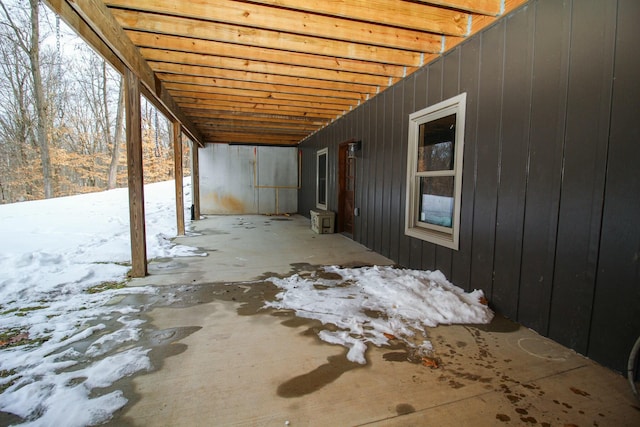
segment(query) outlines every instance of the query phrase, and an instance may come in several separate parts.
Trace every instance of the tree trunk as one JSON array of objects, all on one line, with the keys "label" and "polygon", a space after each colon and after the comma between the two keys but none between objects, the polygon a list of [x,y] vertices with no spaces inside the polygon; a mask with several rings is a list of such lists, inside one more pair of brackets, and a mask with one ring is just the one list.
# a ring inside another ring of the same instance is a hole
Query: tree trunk
[{"label": "tree trunk", "polygon": [[116,118],[115,129],[113,141],[113,147],[111,155],[111,160],[109,169],[108,184],[108,189],[114,189],[117,185],[117,172],[120,154],[120,142],[122,134],[123,123],[124,99],[124,86],[123,77],[121,76]]},{"label": "tree trunk", "polygon": [[49,150],[49,144],[46,126],[47,126],[47,110],[40,67],[39,30],[39,0],[30,0],[32,29],[31,34],[31,43],[29,51],[30,65],[34,86],[34,99],[37,111],[36,130],[37,141],[40,151],[40,156],[42,165],[44,192],[44,197],[49,198],[53,197],[51,162]]}]

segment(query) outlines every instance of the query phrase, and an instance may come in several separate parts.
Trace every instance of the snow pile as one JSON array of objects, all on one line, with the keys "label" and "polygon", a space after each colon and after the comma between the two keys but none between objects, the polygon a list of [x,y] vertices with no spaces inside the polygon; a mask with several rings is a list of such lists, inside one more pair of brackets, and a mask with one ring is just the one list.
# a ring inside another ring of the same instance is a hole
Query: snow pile
[{"label": "snow pile", "polygon": [[[335,325],[338,331],[322,330],[319,334],[320,338],[329,343],[342,345],[349,348],[347,359],[364,365],[367,343],[379,346],[386,345],[391,337],[403,340],[410,348],[418,346],[410,339],[420,332],[426,336],[425,327],[434,327],[440,324],[467,323],[490,323],[494,313],[480,301],[484,296],[481,289],[468,293],[449,282],[441,272],[436,272],[399,269],[391,267],[343,268],[332,266],[324,269],[326,273],[336,273],[341,279],[322,278],[327,274],[312,274],[309,278],[296,275],[284,279],[270,278],[271,283],[284,290],[276,296],[278,301],[266,303],[267,307],[295,310],[297,316],[318,320],[323,324]],[[417,350],[426,355],[433,347],[426,339]]]},{"label": "snow pile", "polygon": [[[109,280],[119,280],[125,277],[130,261],[131,255],[127,188],[108,191],[46,200],[0,205],[0,272],[0,300],[3,306],[8,302],[35,298],[55,290],[69,292]],[[174,180],[145,186],[145,202],[147,253],[149,259],[167,257],[196,255],[194,248],[174,244],[168,239],[176,233]]]},{"label": "snow pile", "polygon": [[[114,411],[124,406],[127,400],[120,390],[103,390],[119,379],[151,368],[148,350],[135,343],[141,338],[143,321],[137,317],[144,307],[113,303],[114,299],[137,294],[152,294],[157,291],[151,287],[122,287],[130,260],[128,189],[116,189],[111,191],[0,206],[0,348],[0,411],[12,413],[30,421],[29,425],[53,425],[80,426],[100,423],[109,419]],[[145,186],[147,252],[149,259],[165,257],[200,255],[195,248],[172,244],[168,237],[176,234],[174,180]],[[187,186],[184,195],[191,195]]]}]

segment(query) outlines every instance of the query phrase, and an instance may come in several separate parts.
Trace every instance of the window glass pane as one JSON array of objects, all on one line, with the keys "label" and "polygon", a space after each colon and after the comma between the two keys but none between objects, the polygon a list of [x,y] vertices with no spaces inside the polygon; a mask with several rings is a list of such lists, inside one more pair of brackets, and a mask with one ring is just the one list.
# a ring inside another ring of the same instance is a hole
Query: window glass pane
[{"label": "window glass pane", "polygon": [[445,170],[453,170],[454,162],[454,150],[456,115],[454,114],[419,125],[418,157],[417,172],[423,172]]},{"label": "window glass pane", "polygon": [[419,221],[435,225],[452,228],[454,208],[454,177],[450,176],[444,177],[419,177],[420,188]]}]

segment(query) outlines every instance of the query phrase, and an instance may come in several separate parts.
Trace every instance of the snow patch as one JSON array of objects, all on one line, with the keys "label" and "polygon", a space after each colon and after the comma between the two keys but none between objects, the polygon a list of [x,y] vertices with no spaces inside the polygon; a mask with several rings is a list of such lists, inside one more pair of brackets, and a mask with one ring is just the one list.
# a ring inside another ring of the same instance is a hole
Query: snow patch
[{"label": "snow patch", "polygon": [[[10,412],[24,419],[29,426],[48,426],[55,425],[76,426],[95,425],[109,420],[114,412],[124,406],[128,400],[120,390],[106,392],[117,380],[152,368],[147,349],[135,345],[142,336],[144,321],[135,316],[145,308],[113,304],[114,299],[137,294],[152,294],[157,291],[151,287],[128,287],[89,292],[90,288],[107,282],[118,283],[125,280],[131,255],[127,188],[46,200],[0,205],[0,333],[7,337],[21,337],[17,343],[0,347],[0,411]],[[172,243],[170,237],[176,235],[174,180],[145,186],[145,204],[147,251],[149,259],[183,256],[203,256],[196,248]],[[185,195],[190,197],[189,184],[187,179]],[[185,207],[190,207],[191,201],[185,199]],[[185,218],[191,217],[185,208]]]},{"label": "snow patch", "polygon": [[341,345],[349,349],[347,357],[350,361],[363,364],[367,362],[365,355],[368,343],[378,346],[387,344],[390,336],[401,339],[410,347],[415,348],[425,356],[433,349],[428,339],[418,345],[411,338],[419,332],[426,336],[426,327],[434,327],[440,324],[477,324],[490,323],[494,313],[480,301],[485,297],[480,289],[469,293],[449,282],[440,271],[425,271],[401,269],[385,266],[377,266],[362,268],[342,268],[331,266],[324,268],[324,272],[338,274],[341,279],[325,279],[322,274],[305,277],[297,274],[285,279],[273,278],[267,279],[283,290],[276,295],[277,301],[265,303],[267,307],[295,310],[297,316],[319,320],[323,324],[330,324],[337,327],[338,331],[320,331],[319,338],[329,343]]}]

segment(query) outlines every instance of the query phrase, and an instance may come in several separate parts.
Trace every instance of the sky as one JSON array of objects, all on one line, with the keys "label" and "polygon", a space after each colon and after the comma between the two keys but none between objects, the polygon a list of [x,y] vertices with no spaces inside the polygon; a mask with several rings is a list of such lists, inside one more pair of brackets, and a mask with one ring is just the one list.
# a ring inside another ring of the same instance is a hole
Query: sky
[{"label": "sky", "polygon": [[[144,335],[150,329],[141,313],[150,307],[125,302],[142,294],[152,299],[160,290],[153,286],[125,286],[130,260],[128,193],[127,188],[46,200],[0,205],[0,343],[0,411],[17,415],[29,426],[65,425],[69,427],[99,424],[108,420],[129,402],[123,390],[118,389],[118,380],[154,369]],[[490,322],[494,313],[481,303],[482,291],[467,293],[449,282],[441,273],[376,266],[352,269],[326,266],[323,271],[269,279],[281,290],[274,301],[265,301],[266,308],[294,310],[299,317],[316,319],[333,327],[322,328],[318,337],[329,344],[346,346],[348,360],[366,364],[366,350],[371,345],[384,346],[392,339],[400,340],[420,354],[428,355],[432,348],[426,328],[440,324]],[[205,251],[171,242],[176,233],[174,180],[144,186],[148,259],[207,255]],[[185,180],[185,208],[191,205],[189,180]],[[187,234],[193,233],[187,219]],[[179,290],[172,298],[179,300]]]}]

